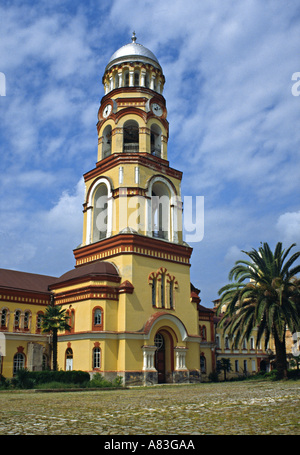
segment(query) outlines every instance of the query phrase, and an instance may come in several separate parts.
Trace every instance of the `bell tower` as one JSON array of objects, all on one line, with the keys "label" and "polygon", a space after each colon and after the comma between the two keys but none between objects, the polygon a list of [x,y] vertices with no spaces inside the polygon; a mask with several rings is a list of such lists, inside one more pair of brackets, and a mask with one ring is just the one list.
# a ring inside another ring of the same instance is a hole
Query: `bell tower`
[{"label": "bell tower", "polygon": [[[72,343],[79,356],[84,352],[92,352],[96,357],[83,357],[80,365],[91,372],[100,371],[106,376],[121,375],[125,384],[151,384],[161,382],[199,381],[200,377],[200,342],[198,316],[199,297],[191,294],[190,271],[190,257],[193,249],[183,241],[182,234],[181,172],[170,167],[168,159],[169,126],[165,99],[163,95],[165,80],[162,69],[155,55],[147,48],[137,42],[133,33],[132,41],[115,52],[106,66],[103,77],[104,95],[99,106],[97,127],[98,137],[98,152],[96,166],[84,175],[86,190],[83,212],[84,216],[82,244],[74,250],[76,263],[75,270],[63,277],[63,283],[56,284],[57,294],[56,298],[74,306],[76,326],[74,334],[62,336],[60,341]],[[100,323],[96,317],[99,311]]]},{"label": "bell tower", "polygon": [[86,190],[86,199],[84,205],[83,242],[74,252],[77,267],[92,261],[113,257],[126,252],[141,252],[152,257],[169,258],[173,261],[188,264],[192,249],[182,241],[182,209],[180,185],[182,176],[181,172],[170,167],[168,159],[168,147],[169,127],[167,116],[166,102],[163,93],[165,78],[161,67],[156,57],[149,49],[138,43],[134,32],[132,42],[122,47],[113,54],[106,67],[102,80],[105,94],[102,99],[98,113],[98,153],[96,167],[84,175]]}]

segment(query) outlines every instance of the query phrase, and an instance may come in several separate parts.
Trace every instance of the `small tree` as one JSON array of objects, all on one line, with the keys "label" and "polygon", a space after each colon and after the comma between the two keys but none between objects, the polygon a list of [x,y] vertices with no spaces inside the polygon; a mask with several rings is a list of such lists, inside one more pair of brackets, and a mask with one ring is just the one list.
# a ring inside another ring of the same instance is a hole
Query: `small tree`
[{"label": "small tree", "polygon": [[45,313],[42,317],[42,332],[52,333],[53,338],[52,341],[53,370],[56,371],[57,369],[57,339],[58,331],[71,330],[71,326],[68,323],[69,316],[66,314],[66,310],[60,306],[54,305],[53,299],[51,299],[51,303],[46,309]]},{"label": "small tree", "polygon": [[224,373],[224,381],[226,381],[226,373],[232,371],[231,363],[229,358],[222,358],[219,360],[217,360],[217,371],[219,374],[222,370]]}]

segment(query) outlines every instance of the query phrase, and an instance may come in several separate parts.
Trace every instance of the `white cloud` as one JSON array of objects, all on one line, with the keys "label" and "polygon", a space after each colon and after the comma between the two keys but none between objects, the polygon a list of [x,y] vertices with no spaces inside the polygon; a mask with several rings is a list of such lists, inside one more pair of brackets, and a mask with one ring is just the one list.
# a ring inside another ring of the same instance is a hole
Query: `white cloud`
[{"label": "white cloud", "polygon": [[82,205],[84,201],[85,187],[83,179],[80,179],[75,188],[74,194],[71,194],[66,191],[64,191],[56,205],[48,211],[40,214],[38,223],[45,227],[45,232],[49,232],[49,236],[53,232],[57,232],[60,238],[65,237],[72,238],[74,235],[78,237],[78,232],[81,232],[83,219],[82,210]]},{"label": "white cloud", "polygon": [[230,246],[227,251],[225,257],[225,262],[229,263],[229,266],[232,267],[237,260],[243,259],[241,249],[239,248],[235,245],[231,246]]},{"label": "white cloud", "polygon": [[279,216],[276,226],[277,230],[279,234],[279,238],[283,238],[281,240],[290,244],[295,243],[299,246],[300,242],[300,211],[296,212],[287,212]]}]

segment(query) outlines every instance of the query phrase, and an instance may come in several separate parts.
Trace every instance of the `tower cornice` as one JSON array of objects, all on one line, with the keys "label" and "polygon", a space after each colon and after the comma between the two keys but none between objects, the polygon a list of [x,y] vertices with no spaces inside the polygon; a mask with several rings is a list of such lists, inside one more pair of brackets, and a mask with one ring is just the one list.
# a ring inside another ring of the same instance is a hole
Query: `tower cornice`
[{"label": "tower cornice", "polygon": [[178,244],[138,234],[127,233],[125,234],[119,234],[85,246],[79,247],[73,251],[76,262],[76,267],[82,266],[94,261],[97,261],[111,258],[115,256],[131,254],[140,255],[171,262],[182,263],[180,264],[190,265],[189,261],[192,253],[192,249],[189,245]]},{"label": "tower cornice", "polygon": [[155,156],[153,156],[148,153],[115,153],[100,161],[96,163],[96,167],[83,175],[85,182],[103,174],[109,170],[119,165],[124,164],[135,164],[139,165],[144,166],[156,172],[162,173],[168,176],[173,177],[180,180],[182,179],[182,172],[175,169],[169,167],[169,161],[163,159]]}]

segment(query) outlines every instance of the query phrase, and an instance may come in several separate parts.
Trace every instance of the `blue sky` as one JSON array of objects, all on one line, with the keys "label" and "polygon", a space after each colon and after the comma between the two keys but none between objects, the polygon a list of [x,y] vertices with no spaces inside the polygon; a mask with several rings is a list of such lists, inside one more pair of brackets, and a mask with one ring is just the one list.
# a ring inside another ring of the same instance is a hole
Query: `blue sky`
[{"label": "blue sky", "polygon": [[0,267],[59,276],[74,267],[73,249],[82,242],[82,206],[84,194],[82,175],[94,167],[97,155],[97,111],[103,94],[102,75],[110,56],[121,46],[128,43],[134,29],[139,43],[147,47],[157,56],[166,77],[164,94],[167,104],[170,133],[168,152],[170,166],[183,171],[182,194],[188,196],[204,196],[204,239],[193,243],[191,282],[201,290],[202,304],[210,307],[221,286],[227,282],[228,273],[236,260],[244,258],[242,251],[260,247],[260,242],[267,242],[273,247],[280,240],[286,247],[293,243],[300,244],[300,96],[292,95],[292,75],[300,70],[299,48],[300,32],[300,1],[260,0],[229,1],[217,0],[165,0],[158,2],[147,0],[28,1],[14,2],[2,0],[0,8],[0,70],[6,77],[6,96],[0,96],[0,151],[1,155],[0,206]]}]

